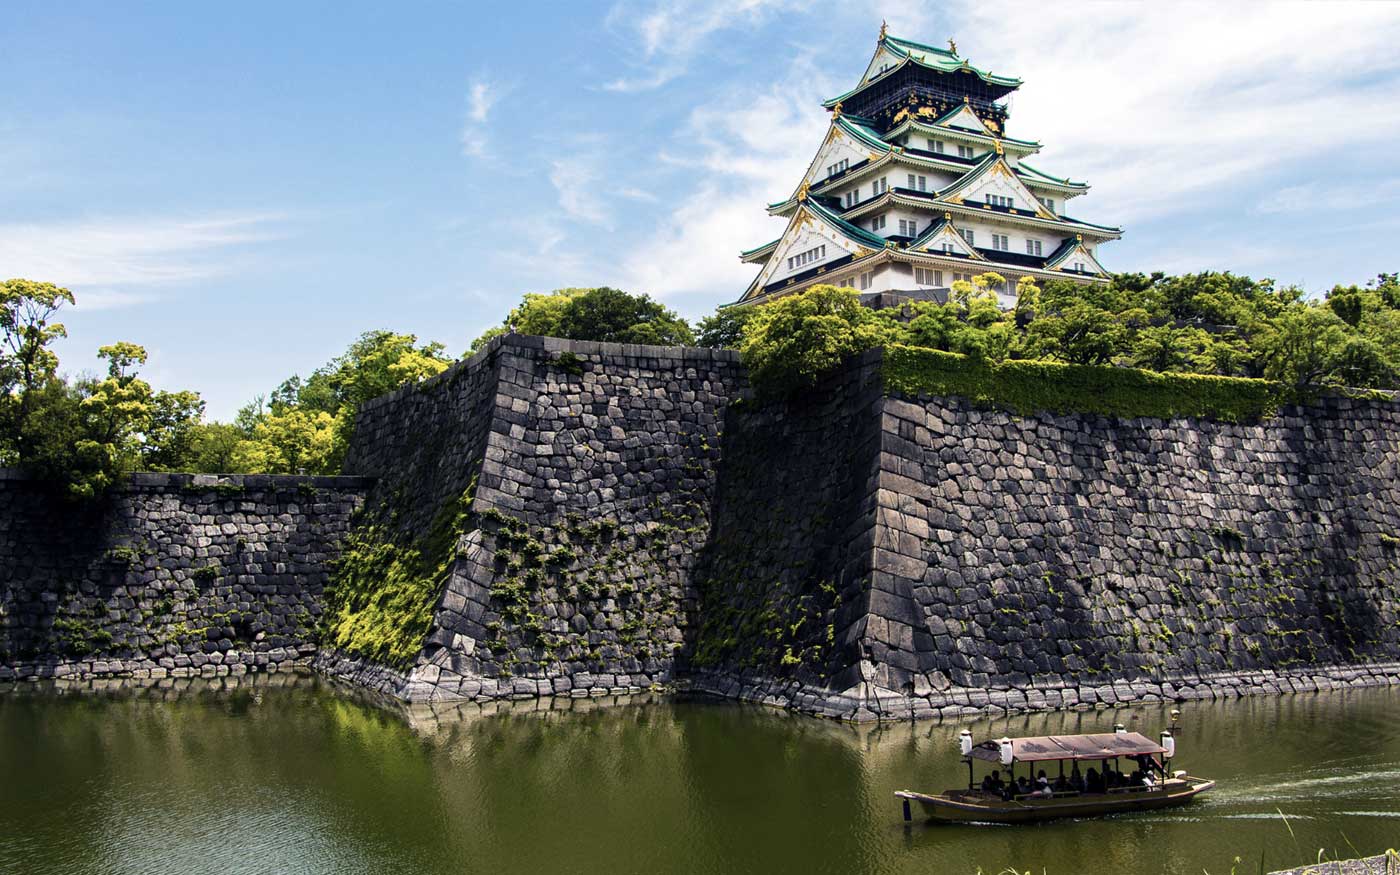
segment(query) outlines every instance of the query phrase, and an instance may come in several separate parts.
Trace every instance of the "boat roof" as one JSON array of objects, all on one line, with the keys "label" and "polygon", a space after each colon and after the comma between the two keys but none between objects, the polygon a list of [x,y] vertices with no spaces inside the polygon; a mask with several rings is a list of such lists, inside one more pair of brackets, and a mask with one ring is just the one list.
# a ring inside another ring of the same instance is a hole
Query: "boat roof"
[{"label": "boat roof", "polygon": [[[1105,733],[1081,735],[1024,737],[1011,739],[1014,761],[1027,762],[1063,760],[1096,760],[1166,753],[1165,748],[1137,732],[1121,733]],[[986,741],[974,747],[971,753],[972,757],[992,762],[1000,762],[1000,750],[998,741]]]}]

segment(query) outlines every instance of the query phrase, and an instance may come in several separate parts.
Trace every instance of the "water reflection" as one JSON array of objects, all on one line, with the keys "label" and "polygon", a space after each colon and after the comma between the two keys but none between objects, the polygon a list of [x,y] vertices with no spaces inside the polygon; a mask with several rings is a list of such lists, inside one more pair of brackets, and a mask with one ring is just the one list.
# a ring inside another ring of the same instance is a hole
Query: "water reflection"
[{"label": "water reflection", "polygon": [[1372,690],[1184,705],[1177,765],[1221,781],[1216,793],[1184,809],[1030,827],[905,826],[891,792],[904,787],[937,791],[967,780],[953,742],[964,726],[978,737],[1106,731],[1119,719],[1150,737],[1169,722],[1170,705],[1119,711],[1025,715],[955,724],[843,725],[746,706],[644,696],[474,705],[397,705],[309,677],[271,676],[154,685],[0,690],[0,872],[305,872],[624,871],[997,872],[1008,866],[1058,872],[1227,873],[1236,854],[1256,865],[1261,848],[1275,867],[1314,860],[1320,846],[1344,855],[1385,850],[1400,832],[1400,731],[1394,718],[1400,690]]}]

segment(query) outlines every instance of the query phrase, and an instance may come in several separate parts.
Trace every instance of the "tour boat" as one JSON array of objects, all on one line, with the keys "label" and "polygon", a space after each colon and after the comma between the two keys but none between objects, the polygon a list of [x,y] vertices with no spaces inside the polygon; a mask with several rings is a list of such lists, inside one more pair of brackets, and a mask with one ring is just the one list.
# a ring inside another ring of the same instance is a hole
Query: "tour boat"
[{"label": "tour boat", "polygon": [[[913,820],[916,805],[929,821],[955,822],[1020,823],[1068,817],[1084,817],[1178,806],[1213,787],[1216,782],[1169,770],[1176,743],[1170,731],[1163,731],[1159,744],[1139,733],[1126,731],[1120,723],[1113,733],[1006,738],[974,744],[971,733],[965,730],[959,736],[960,750],[969,771],[969,787],[932,795],[904,790],[895,793],[903,802],[904,820]],[[988,785],[990,774],[980,787],[975,781],[974,760],[990,762],[1006,768],[1011,775],[1006,790]],[[1027,766],[1032,793],[1016,789],[1016,768],[1023,763]],[[1036,787],[1036,772],[1047,764],[1058,764],[1057,774],[1046,776],[1051,785]],[[1133,779],[1125,776],[1118,766],[1125,760],[1136,766]],[[1093,782],[1088,784],[1082,768],[1093,773]]]}]

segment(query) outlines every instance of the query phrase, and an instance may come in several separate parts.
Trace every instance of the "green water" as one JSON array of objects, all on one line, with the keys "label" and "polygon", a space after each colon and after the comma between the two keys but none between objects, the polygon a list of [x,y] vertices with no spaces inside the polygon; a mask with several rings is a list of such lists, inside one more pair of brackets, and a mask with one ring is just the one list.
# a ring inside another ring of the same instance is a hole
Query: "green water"
[{"label": "green water", "polygon": [[[743,706],[692,701],[645,700],[540,713],[532,703],[487,716],[472,708],[406,712],[378,708],[311,677],[219,688],[149,689],[98,694],[0,691],[0,873],[295,873],[630,872],[998,872],[1010,866],[1052,873],[1228,873],[1237,854],[1256,872],[1262,848],[1268,869],[1314,861],[1319,847],[1345,857],[1400,846],[1400,690],[1359,691],[1185,706],[1177,765],[1221,781],[1216,793],[1179,811],[1025,827],[904,825],[892,790],[942,789],[963,779],[953,742],[963,723],[857,728]],[[1159,708],[1115,712],[1038,715],[967,723],[977,736],[1108,730],[1117,718],[1154,735],[1166,718]]]}]

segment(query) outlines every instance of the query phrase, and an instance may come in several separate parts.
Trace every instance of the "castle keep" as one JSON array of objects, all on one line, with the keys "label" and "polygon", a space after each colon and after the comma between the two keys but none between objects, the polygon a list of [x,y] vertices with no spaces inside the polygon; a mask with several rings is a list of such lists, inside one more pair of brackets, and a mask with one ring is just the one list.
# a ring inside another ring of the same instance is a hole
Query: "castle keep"
[{"label": "castle keep", "polygon": [[761,267],[739,303],[761,302],[821,283],[853,287],[863,293],[900,292],[916,298],[945,300],[953,282],[994,271],[1008,281],[998,292],[1004,307],[1014,306],[1016,282],[1022,278],[1107,282],[1108,274],[1097,258],[1098,245],[1121,237],[1121,229],[1069,217],[1068,201],[1087,192],[1089,185],[1041,171],[1025,160],[1042,149],[1039,142],[1007,136],[1008,98],[1021,84],[1021,80],[979,69],[958,54],[955,45],[939,48],[888,35],[883,27],[874,54],[855,88],[824,103],[832,117],[827,134],[792,195],[767,207],[770,214],[788,220],[782,237],[740,254],[741,260]]}]

